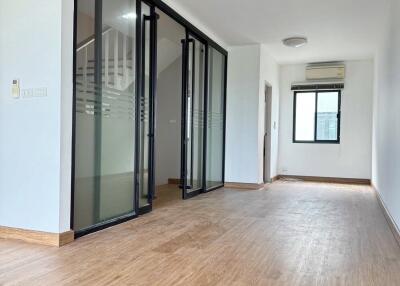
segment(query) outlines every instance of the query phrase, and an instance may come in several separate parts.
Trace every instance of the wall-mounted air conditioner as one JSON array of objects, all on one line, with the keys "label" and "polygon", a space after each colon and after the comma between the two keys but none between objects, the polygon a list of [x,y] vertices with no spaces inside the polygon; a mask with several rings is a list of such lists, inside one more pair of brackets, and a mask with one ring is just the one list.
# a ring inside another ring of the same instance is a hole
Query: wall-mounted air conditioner
[{"label": "wall-mounted air conditioner", "polygon": [[345,78],[345,66],[343,65],[311,65],[306,67],[306,79],[309,80],[329,80],[327,79],[341,80]]}]

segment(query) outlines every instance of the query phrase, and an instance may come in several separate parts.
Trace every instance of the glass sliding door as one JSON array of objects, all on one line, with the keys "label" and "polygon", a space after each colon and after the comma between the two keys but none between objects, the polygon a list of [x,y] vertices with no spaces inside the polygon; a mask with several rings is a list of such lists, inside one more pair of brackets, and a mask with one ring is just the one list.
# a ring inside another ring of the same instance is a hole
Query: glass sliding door
[{"label": "glass sliding door", "polygon": [[221,53],[217,50],[210,46],[208,53],[208,88],[207,111],[207,123],[206,166],[206,189],[209,190],[224,185],[224,157],[225,133],[224,129],[225,123],[225,99],[226,77],[226,56]]},{"label": "glass sliding door", "polygon": [[[176,120],[167,115],[169,125],[182,122],[174,134],[166,133],[181,154],[174,157],[176,170],[169,179],[180,176],[183,198],[190,198],[200,193],[223,185],[225,101],[226,55],[211,47],[217,45],[166,5],[157,6],[157,1],[125,0],[76,0],[75,16],[74,115],[73,179],[71,228],[80,236],[151,211],[155,188],[155,142],[156,94],[157,78],[162,78],[164,99],[170,93],[176,100],[168,103],[179,110],[169,111]],[[157,34],[157,18],[156,7],[164,14],[160,19],[161,32]],[[161,49],[160,58],[157,58],[157,49]],[[162,45],[156,45],[158,36]],[[172,77],[166,77],[168,71]]]},{"label": "glass sliding door", "polygon": [[102,0],[77,0],[77,21],[75,79],[75,127],[74,204],[73,227],[75,231],[79,233],[117,219],[135,216],[134,174],[135,156],[135,70],[136,26],[134,18],[136,9],[135,0],[122,0],[118,1]]},{"label": "glass sliding door", "polygon": [[186,39],[182,41],[183,45],[183,53],[184,57],[183,64],[182,110],[183,121],[182,126],[182,183],[184,191],[183,197],[188,198],[198,194],[203,190],[203,179],[204,129],[204,107],[205,91],[204,87],[205,71],[205,45],[193,36],[188,34]]}]

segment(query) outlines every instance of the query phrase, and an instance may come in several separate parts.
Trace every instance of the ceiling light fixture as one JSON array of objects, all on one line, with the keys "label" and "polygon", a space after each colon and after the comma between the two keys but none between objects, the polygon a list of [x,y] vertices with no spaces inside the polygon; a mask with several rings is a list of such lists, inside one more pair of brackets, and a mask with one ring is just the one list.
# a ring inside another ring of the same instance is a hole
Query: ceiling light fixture
[{"label": "ceiling light fixture", "polygon": [[122,15],[122,18],[127,19],[136,19],[137,16],[136,13],[132,12],[130,13],[129,13]]},{"label": "ceiling light fixture", "polygon": [[284,45],[289,47],[298,48],[305,45],[308,41],[306,37],[290,37],[288,38],[282,40],[282,41]]}]

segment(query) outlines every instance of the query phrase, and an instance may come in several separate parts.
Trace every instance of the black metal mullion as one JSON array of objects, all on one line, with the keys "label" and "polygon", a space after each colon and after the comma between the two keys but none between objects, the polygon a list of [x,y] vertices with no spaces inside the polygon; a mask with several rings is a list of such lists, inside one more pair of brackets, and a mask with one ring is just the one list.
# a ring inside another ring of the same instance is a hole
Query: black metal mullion
[{"label": "black metal mullion", "polygon": [[[212,64],[213,62],[213,53],[210,53],[209,51],[209,71],[208,94],[208,98],[209,100],[207,102],[207,119],[210,119],[210,123],[212,124],[212,107],[213,109],[212,103],[214,103],[210,100],[214,93],[210,92],[213,88],[213,80],[212,82],[213,76],[213,72],[214,72]],[[208,141],[212,142],[211,134],[208,134],[206,135],[208,136],[206,137],[211,139]],[[212,131],[212,126],[211,124],[209,130]],[[207,123],[207,134],[208,133],[208,121]],[[209,163],[208,161],[207,164]],[[208,191],[210,190],[205,190]],[[210,95],[211,93],[211,97]]]},{"label": "black metal mullion", "polygon": [[140,149],[140,106],[142,90],[142,51],[142,47],[140,44],[142,37],[142,31],[141,2],[140,0],[136,0],[136,13],[137,17],[136,22],[136,68],[135,103],[135,158],[135,163],[134,161],[135,169],[134,179],[135,205],[135,213],[139,213],[140,187]]},{"label": "black metal mullion", "polygon": [[74,203],[75,197],[75,168],[76,158],[75,160],[76,154],[76,90],[77,92],[76,85],[76,70],[77,66],[76,62],[77,34],[77,16],[78,4],[78,0],[74,0],[74,25],[73,46],[74,50],[73,57],[73,95],[72,118],[72,137],[71,144],[72,142],[71,151],[71,191],[70,214],[70,229],[73,230],[74,228],[74,209],[75,201]]},{"label": "black metal mullion", "polygon": [[226,156],[225,152],[226,142],[226,120],[227,100],[227,78],[228,62],[227,55],[224,55],[225,62],[224,67],[224,93],[223,98],[224,102],[223,109],[223,147],[222,176],[222,182],[224,186],[225,184],[225,168]]},{"label": "black metal mullion", "polygon": [[318,110],[318,91],[316,91],[315,94],[315,108],[314,125],[314,142],[315,142],[319,141],[317,139],[317,126]]},{"label": "black metal mullion", "polygon": [[190,137],[191,143],[191,163],[190,186],[192,190],[194,186],[193,181],[193,169],[194,163],[193,165],[194,151],[194,111],[195,103],[194,105],[195,99],[195,66],[196,68],[195,61],[195,42],[193,39],[190,41],[192,44],[192,73],[191,84],[192,82],[191,88],[192,86],[191,95],[191,127],[190,125],[191,131],[191,139]]},{"label": "black metal mullion", "polygon": [[157,76],[157,20],[158,16],[155,12],[155,8],[153,5],[151,8],[151,15],[150,40],[151,44],[150,67],[150,101],[149,124],[149,137],[150,141],[149,156],[149,202],[152,209],[152,202],[155,196],[155,150],[156,122],[155,118],[156,114],[156,98]]},{"label": "black metal mullion", "polygon": [[337,142],[340,143],[341,137],[340,139],[341,125],[341,90],[338,90],[338,107],[337,122],[338,126],[337,131]]},{"label": "black metal mullion", "polygon": [[292,142],[295,143],[296,141],[296,115],[297,111],[296,113],[297,99],[297,92],[294,92],[294,96],[293,111],[293,127],[292,132],[293,138]]},{"label": "black metal mullion", "polygon": [[[94,52],[95,54],[94,67],[95,95],[94,111],[95,129],[95,158],[94,163],[95,163],[94,186],[94,201],[93,216],[96,223],[100,218],[100,202],[101,180],[101,175],[102,135],[102,115],[103,111],[102,104],[102,38],[102,23],[103,1],[99,0],[95,2],[95,39],[94,43],[95,45]],[[97,104],[97,112],[96,109],[96,102]]]},{"label": "black metal mullion", "polygon": [[203,165],[203,192],[205,192],[207,188],[207,134],[208,134],[207,130],[207,126],[208,122],[207,123],[208,111],[208,96],[209,92],[208,87],[209,75],[208,77],[209,69],[209,64],[208,60],[209,54],[209,47],[208,43],[206,43],[205,50],[205,61],[204,59],[205,64],[204,87],[204,97],[203,102],[204,100],[203,111]]},{"label": "black metal mullion", "polygon": [[140,172],[139,193],[140,191],[139,197],[139,201],[142,197],[142,192],[145,175],[144,172],[144,161],[145,163],[144,146],[146,133],[145,132],[145,107],[146,109],[145,102],[146,90],[145,86],[146,80],[146,36],[146,21],[149,17],[145,15],[141,16],[141,66],[140,71],[142,75],[140,83],[141,87],[141,93],[139,94],[140,102],[139,106],[140,124],[140,136],[139,134],[140,142],[140,151],[139,155],[140,161]]},{"label": "black metal mullion", "polygon": [[[151,182],[152,178],[151,169],[151,164],[152,156],[151,151],[152,137],[153,135],[151,131],[152,127],[151,128],[152,121],[151,123],[152,101],[151,97],[152,91],[152,82],[151,66],[152,62],[151,51],[152,47],[151,34],[150,39],[149,49],[151,50],[146,51],[146,36],[148,31],[147,28],[147,23],[151,23],[151,15],[145,15],[143,23],[143,33],[142,37],[143,41],[142,45],[143,49],[143,68],[144,66],[143,75],[147,74],[146,73],[146,58],[149,57],[149,63],[150,67],[149,74],[148,107],[146,110],[146,90],[145,88],[146,80],[144,75],[143,80],[143,140],[143,144],[145,141],[144,139],[147,135],[148,141],[147,139],[148,151],[147,158],[143,157],[143,162],[147,161],[148,170],[147,171],[147,201],[150,205],[151,199]],[[148,129],[145,129],[146,111],[148,114]],[[147,146],[143,145],[143,153],[146,147]]]},{"label": "black metal mullion", "polygon": [[182,90],[181,119],[181,183],[180,185],[182,189],[182,199],[186,199],[187,172],[187,144],[186,140],[187,136],[186,118],[187,102],[187,72],[188,74],[187,67],[187,34],[186,38],[181,41],[182,45]]}]

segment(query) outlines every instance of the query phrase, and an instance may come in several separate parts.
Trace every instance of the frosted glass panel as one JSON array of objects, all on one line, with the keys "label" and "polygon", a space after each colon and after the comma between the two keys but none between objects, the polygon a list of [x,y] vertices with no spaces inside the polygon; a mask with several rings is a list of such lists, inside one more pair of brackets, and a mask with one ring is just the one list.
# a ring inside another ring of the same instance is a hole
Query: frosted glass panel
[{"label": "frosted glass panel", "polygon": [[78,231],[115,218],[134,213],[134,176],[135,122],[134,118],[135,102],[135,20],[125,15],[134,15],[136,9],[134,0],[121,0],[117,2],[110,0],[77,0],[77,7],[76,84],[76,125],[74,201],[74,230]]}]

